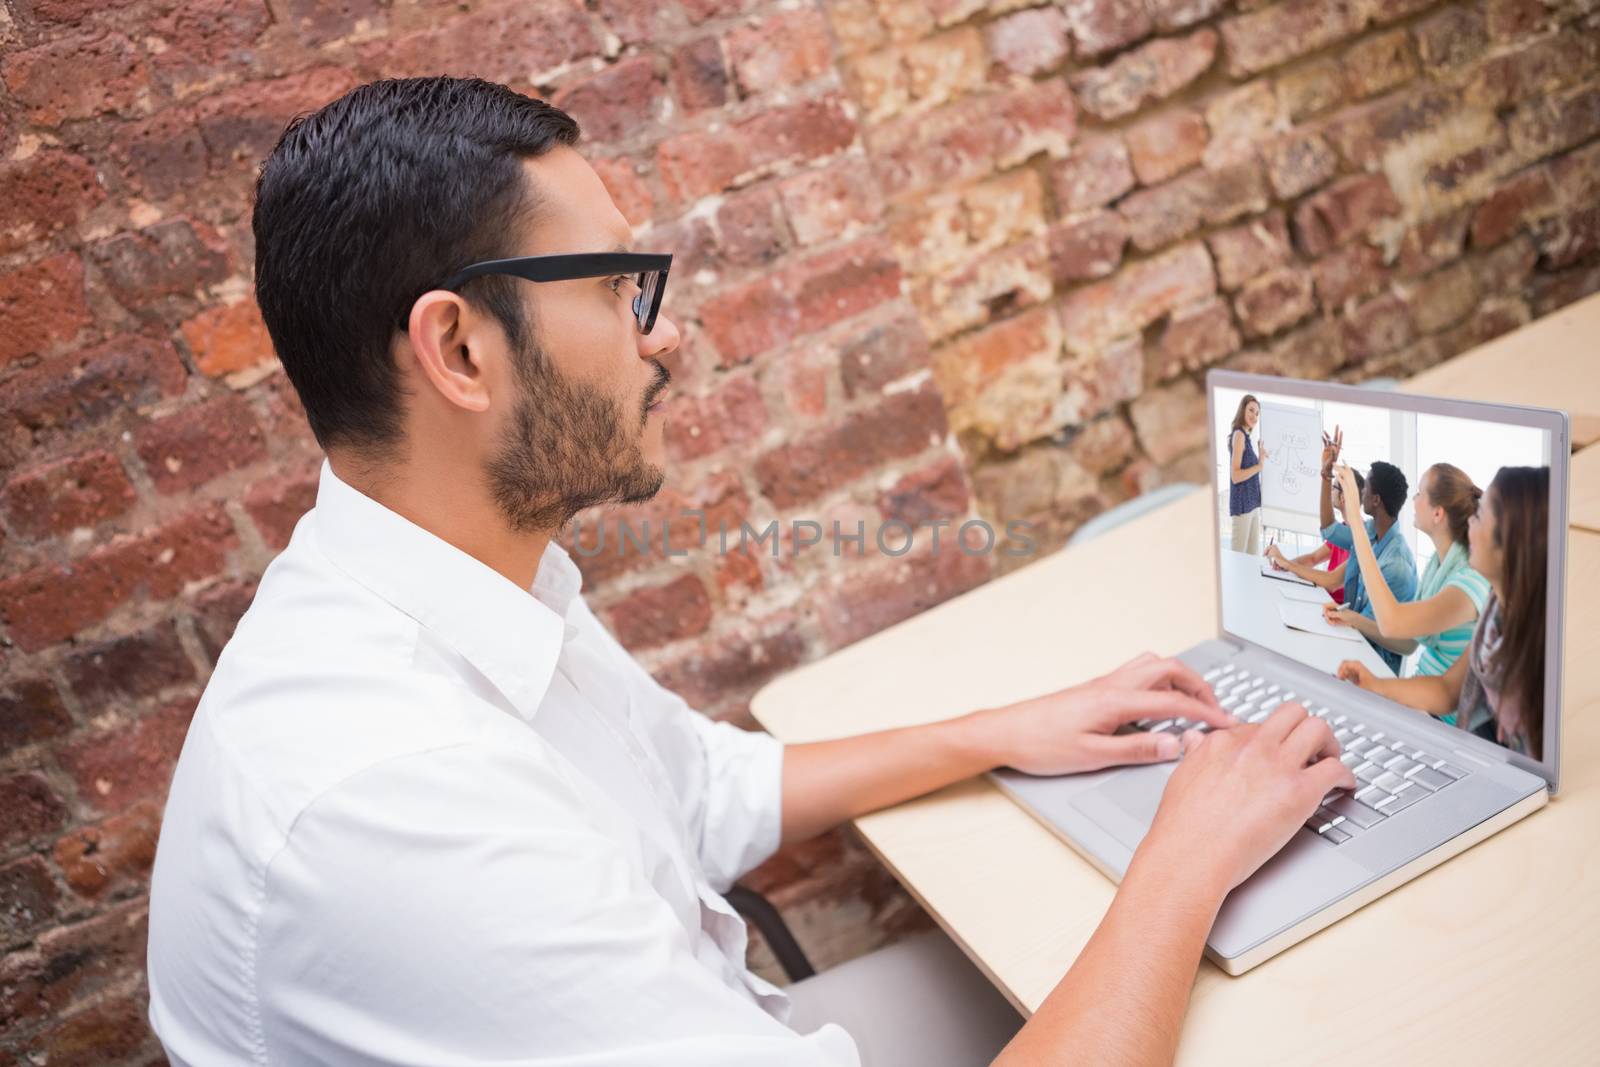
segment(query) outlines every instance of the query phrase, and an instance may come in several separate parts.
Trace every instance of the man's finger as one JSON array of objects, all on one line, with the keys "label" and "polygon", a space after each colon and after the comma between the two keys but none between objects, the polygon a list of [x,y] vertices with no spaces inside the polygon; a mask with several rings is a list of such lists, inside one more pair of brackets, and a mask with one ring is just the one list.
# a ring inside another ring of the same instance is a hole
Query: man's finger
[{"label": "man's finger", "polygon": [[1217,699],[1213,689],[1195,670],[1179,660],[1168,658],[1145,664],[1135,676],[1138,684],[1146,688],[1155,688],[1162,685],[1169,685],[1213,706],[1217,706]]},{"label": "man's finger", "polygon": [[1299,721],[1284,741],[1284,746],[1296,766],[1303,766],[1326,757],[1337,757],[1340,753],[1340,747],[1326,721],[1313,717],[1308,717]]}]

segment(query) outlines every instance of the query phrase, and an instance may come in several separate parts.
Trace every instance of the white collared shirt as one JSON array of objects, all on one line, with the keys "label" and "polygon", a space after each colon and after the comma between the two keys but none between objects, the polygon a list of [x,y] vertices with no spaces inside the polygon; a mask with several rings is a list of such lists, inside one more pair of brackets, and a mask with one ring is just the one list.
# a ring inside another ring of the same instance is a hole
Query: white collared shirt
[{"label": "white collared shirt", "polygon": [[746,926],[719,893],[779,845],[782,747],[774,738],[706,719],[655,682],[600,624],[579,595],[580,573],[559,544],[546,549],[530,592],[342,482],[324,461],[316,503],[262,577],[255,599],[220,658],[191,723],[169,793],[152,880],[149,923],[150,1020],[173,1065],[599,1065],[856,1064],[852,1039],[834,1024],[803,1036],[787,1028],[788,997],[745,968]]}]

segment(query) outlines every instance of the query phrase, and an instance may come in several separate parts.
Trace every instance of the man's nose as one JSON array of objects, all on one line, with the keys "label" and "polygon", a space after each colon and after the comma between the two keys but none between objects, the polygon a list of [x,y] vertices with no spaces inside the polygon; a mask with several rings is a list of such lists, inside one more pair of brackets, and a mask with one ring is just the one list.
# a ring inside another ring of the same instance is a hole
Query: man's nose
[{"label": "man's nose", "polygon": [[661,355],[674,351],[680,343],[680,334],[675,322],[665,315],[658,312],[654,326],[649,334],[640,335],[639,348],[640,358],[647,361],[659,358]]}]

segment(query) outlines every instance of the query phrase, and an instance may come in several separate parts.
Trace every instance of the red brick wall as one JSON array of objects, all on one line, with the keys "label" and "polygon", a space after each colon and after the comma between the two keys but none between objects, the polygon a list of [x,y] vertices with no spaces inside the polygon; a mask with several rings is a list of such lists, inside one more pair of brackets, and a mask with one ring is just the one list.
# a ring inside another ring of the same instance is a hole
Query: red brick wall
[{"label": "red brick wall", "polygon": [[[1027,519],[1046,550],[1107,505],[1163,481],[1203,474],[1202,368],[1215,364],[1341,378],[1410,373],[1600,288],[1600,27],[1592,0],[1085,0],[1029,6],[1027,0],[679,0],[519,0],[511,3],[6,0],[0,16],[0,943],[0,1052],[48,1054],[50,1064],[159,1062],[143,1021],[144,895],[166,779],[199,690],[255,579],[311,500],[317,455],[251,304],[249,206],[252,172],[289,117],[377,75],[476,73],[554,98],[583,121],[590,155],[646,245],[677,252],[669,309],[685,328],[667,437],[675,468],[668,491],[633,520],[695,506],[730,522]],[[905,556],[654,554],[584,560],[592,602],[662,678],[711,713],[738,717],[761,682],[973,586],[1016,561],[925,550]],[[783,854],[752,878],[781,904],[821,964],[849,957],[926,920],[855,842],[837,835]]]}]

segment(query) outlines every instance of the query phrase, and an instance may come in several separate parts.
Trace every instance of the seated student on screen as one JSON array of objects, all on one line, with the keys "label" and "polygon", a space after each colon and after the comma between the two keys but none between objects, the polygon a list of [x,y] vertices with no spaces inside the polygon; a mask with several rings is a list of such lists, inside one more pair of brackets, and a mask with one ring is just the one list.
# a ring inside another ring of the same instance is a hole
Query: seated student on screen
[{"label": "seated student on screen", "polygon": [[1542,759],[1542,725],[1544,704],[1549,467],[1505,467],[1496,474],[1469,525],[1469,562],[1490,584],[1491,594],[1480,614],[1467,650],[1443,675],[1380,680],[1356,660],[1340,663],[1337,676],[1392,700],[1439,717],[1453,715],[1457,725],[1537,759]]},{"label": "seated student on screen", "polygon": [[[1467,648],[1477,619],[1489,595],[1488,581],[1470,566],[1468,555],[1468,527],[1482,493],[1465,473],[1451,464],[1439,463],[1425,471],[1414,499],[1414,523],[1418,531],[1432,538],[1436,552],[1425,569],[1414,600],[1402,603],[1394,596],[1381,573],[1364,529],[1352,526],[1357,564],[1361,569],[1375,615],[1370,620],[1346,607],[1324,606],[1325,618],[1334,625],[1350,625],[1374,642],[1404,655],[1421,646],[1417,675],[1443,675]],[[1354,493],[1355,472],[1343,464],[1338,468],[1339,488]]]},{"label": "seated student on screen", "polygon": [[[1368,470],[1365,489],[1361,498],[1361,508],[1371,517],[1364,526],[1379,569],[1393,595],[1404,602],[1414,599],[1418,584],[1414,554],[1397,528],[1397,516],[1407,497],[1407,480],[1397,466],[1376,460]],[[1323,539],[1349,551],[1354,551],[1353,523],[1335,521],[1332,505],[1333,471],[1324,469],[1320,504]],[[1361,568],[1348,559],[1344,566],[1344,605],[1358,614],[1372,619],[1373,609]],[[1394,673],[1399,674],[1402,655],[1368,638],[1369,643]]]},{"label": "seated student on screen", "polygon": [[[1334,605],[1342,605],[1344,601],[1344,566],[1351,556],[1349,551],[1325,540],[1316,550],[1287,560],[1276,544],[1270,545],[1266,554],[1275,569],[1288,571],[1311,582],[1328,593]],[[1346,520],[1345,497],[1337,482],[1333,487],[1333,505],[1342,522]],[[1365,477],[1358,472],[1353,472],[1358,488],[1349,499],[1359,501],[1365,486]],[[1326,560],[1326,569],[1319,567]]]}]

